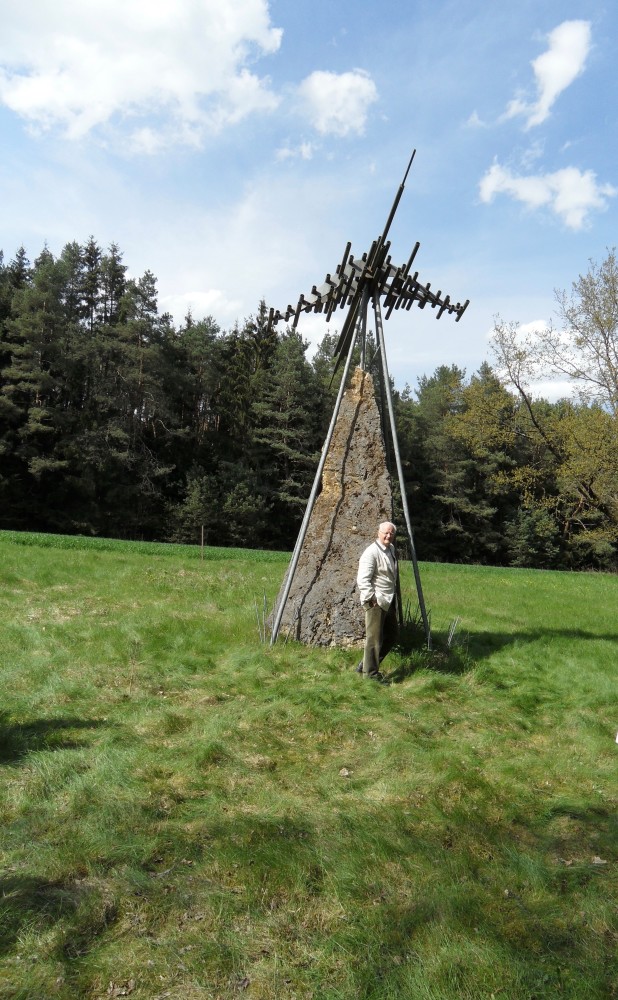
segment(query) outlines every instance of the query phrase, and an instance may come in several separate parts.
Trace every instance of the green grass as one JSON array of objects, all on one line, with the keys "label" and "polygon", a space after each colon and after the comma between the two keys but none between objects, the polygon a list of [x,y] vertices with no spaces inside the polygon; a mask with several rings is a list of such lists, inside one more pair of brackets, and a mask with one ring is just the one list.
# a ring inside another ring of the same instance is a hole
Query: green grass
[{"label": "green grass", "polygon": [[[39,1000],[132,996],[133,1000],[297,999],[316,1000],[499,1000],[598,1000],[618,997],[618,954],[616,674],[618,577],[424,564],[420,566],[436,649],[403,648],[389,656],[393,684],[387,688],[361,681],[354,670],[357,652],[260,643],[255,607],[271,606],[288,563],[285,554],[113,542],[0,532],[0,797],[2,812],[0,895],[0,999]],[[459,617],[454,644],[447,648],[448,627]]]}]

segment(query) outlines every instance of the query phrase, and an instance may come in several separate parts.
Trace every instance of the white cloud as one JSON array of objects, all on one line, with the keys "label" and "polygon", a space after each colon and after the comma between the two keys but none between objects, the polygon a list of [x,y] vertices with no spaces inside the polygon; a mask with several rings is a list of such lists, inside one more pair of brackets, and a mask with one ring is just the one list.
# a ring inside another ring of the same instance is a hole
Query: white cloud
[{"label": "white cloud", "polygon": [[371,77],[364,71],[357,69],[339,74],[323,71],[315,71],[302,82],[299,89],[300,95],[310,121],[317,131],[323,134],[336,134],[342,136],[353,134],[362,134],[366,124],[369,108],[377,99],[377,89]]},{"label": "white cloud", "polygon": [[189,312],[196,321],[212,315],[231,317],[237,317],[242,307],[240,299],[229,299],[221,289],[211,289],[204,291],[195,291],[178,294],[163,295],[159,301],[160,310],[171,314],[176,324],[181,325]]},{"label": "white cloud", "polygon": [[505,119],[524,115],[526,119],[526,129],[543,123],[549,115],[553,105],[560,94],[583,72],[591,44],[590,22],[581,20],[564,21],[548,35],[549,48],[532,62],[537,92],[537,101],[529,102],[520,96],[511,101],[505,114]]},{"label": "white cloud", "polygon": [[534,143],[533,143],[521,154],[520,163],[523,169],[530,169],[538,161],[542,159],[545,150],[545,146],[543,141],[540,140]]},{"label": "white cloud", "polygon": [[469,127],[478,129],[487,128],[487,123],[482,120],[475,109],[471,114],[467,120],[465,124]]},{"label": "white cloud", "polygon": [[[540,400],[544,400],[550,403],[555,403],[560,400],[574,398],[576,394],[576,386],[572,383],[566,380],[547,380],[531,381],[527,386],[527,392],[533,399]],[[516,387],[507,383],[505,387],[510,394],[517,398],[519,393]]]},{"label": "white cloud", "polygon": [[[523,345],[529,337],[533,337],[545,331],[551,324],[547,321],[542,319],[538,319],[521,324],[517,323],[516,338],[516,342]],[[494,340],[495,334],[495,324],[485,333],[485,339],[490,343]]]},{"label": "white cloud", "polygon": [[550,324],[547,320],[539,319],[538,320],[534,320],[518,325],[518,339],[524,340],[529,336],[536,336],[541,334],[549,328]]},{"label": "white cloud", "polygon": [[[200,209],[192,203],[171,203],[163,208],[164,214],[158,225],[166,238],[149,248],[147,258],[141,249],[144,262],[137,265],[138,272],[147,266],[163,278],[159,283],[161,308],[170,311],[178,323],[190,308],[195,321],[211,314],[226,329],[256,311],[262,297],[268,306],[283,309],[324,272],[321,258],[318,265],[313,259],[320,247],[320,210],[299,230],[290,230],[290,221],[297,213],[304,194],[308,202],[315,203],[314,182],[308,181],[306,187],[299,188],[298,178],[281,170],[275,184],[269,174],[246,187],[239,201]],[[131,237],[140,246],[144,241],[141,233],[132,231]],[[204,233],[217,233],[217,240],[204,240]],[[127,247],[127,260],[135,260],[132,249]]]},{"label": "white cloud", "polygon": [[567,380],[545,380],[532,382],[530,388],[533,397],[537,399],[542,399],[552,403],[562,399],[569,399],[574,397],[576,393],[576,386]]},{"label": "white cloud", "polygon": [[578,230],[585,226],[592,211],[606,209],[607,199],[615,196],[618,192],[611,184],[598,184],[594,171],[588,170],[583,172],[571,166],[552,173],[524,176],[518,176],[495,162],[481,179],[479,187],[480,198],[483,203],[491,203],[497,194],[503,193],[533,209],[547,207],[557,215],[569,229]]},{"label": "white cloud", "polygon": [[276,152],[275,156],[278,161],[282,161],[294,159],[312,160],[315,150],[315,145],[310,142],[304,141],[294,147],[288,143],[281,146]]},{"label": "white cloud", "polygon": [[[155,151],[169,141],[199,143],[205,132],[219,129],[257,110],[272,110],[278,103],[266,79],[260,78],[247,68],[252,57],[276,52],[280,45],[282,32],[270,24],[267,0],[129,0],[59,0],[51,6],[46,0],[30,0],[25,4],[12,3],[3,9],[0,42],[0,101],[39,130],[59,127],[67,137],[76,138],[121,117],[140,124],[133,131],[133,145],[145,151]],[[156,127],[142,119],[156,117]]]}]

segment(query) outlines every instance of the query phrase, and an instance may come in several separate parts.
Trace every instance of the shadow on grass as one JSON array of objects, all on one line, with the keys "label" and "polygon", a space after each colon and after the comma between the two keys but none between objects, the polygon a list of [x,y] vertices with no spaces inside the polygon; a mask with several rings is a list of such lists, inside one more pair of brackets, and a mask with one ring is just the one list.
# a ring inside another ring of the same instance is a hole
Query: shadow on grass
[{"label": "shadow on grass", "polygon": [[35,876],[23,875],[0,878],[0,954],[7,953],[16,945],[25,930],[42,932],[62,920],[74,925],[62,949],[64,957],[71,959],[85,953],[101,933],[115,921],[117,914],[114,902],[101,897],[100,893],[84,883],[72,880],[65,882],[51,881]]},{"label": "shadow on grass", "polygon": [[[581,893],[601,872],[590,863],[566,867],[553,857],[567,846],[581,853],[601,824],[608,840],[616,825],[607,812],[585,800],[556,803],[549,811],[522,812],[521,825],[469,811],[463,799],[461,816],[437,819],[434,828],[402,811],[389,819],[374,804],[341,812],[326,830],[308,814],[235,815],[228,821],[201,798],[191,804],[190,824],[159,830],[161,851],[145,869],[149,881],[139,884],[140,906],[161,914],[162,930],[173,917],[181,927],[184,913],[216,909],[218,924],[213,939],[222,976],[234,971],[224,949],[229,949],[236,969],[255,952],[255,939],[266,929],[273,933],[273,914],[279,913],[285,930],[281,943],[284,954],[289,943],[315,955],[315,972],[307,971],[305,982],[320,995],[332,948],[355,956],[345,995],[363,1000],[416,995],[410,988],[415,964],[434,961],[429,952],[443,937],[454,942],[447,960],[429,970],[440,996],[481,996],[476,967],[480,957],[487,967],[509,956],[505,967],[521,980],[509,995],[518,998],[567,996],[610,997],[615,939],[570,916],[600,897],[591,893],[584,902]],[[68,963],[106,944],[102,936],[118,921],[117,903],[131,886],[112,894],[78,879],[56,883],[39,877],[10,875],[0,880],[0,953],[11,950],[26,930],[31,936],[63,923],[65,932],[54,957]],[[573,844],[563,845],[564,830],[547,828],[547,821],[565,815],[579,821]],[[238,936],[236,921],[251,913],[254,938]],[[341,911],[355,918],[333,921],[333,898]],[[458,875],[440,880],[430,873],[442,867]],[[459,982],[452,982],[452,962],[457,963]],[[454,836],[453,823],[457,821],[462,837]],[[545,887],[541,897],[537,891],[539,878]],[[588,988],[583,983],[594,975],[596,981]],[[304,923],[306,910],[315,922]],[[158,927],[152,915],[152,935]]]},{"label": "shadow on grass", "polygon": [[50,751],[81,748],[84,744],[71,735],[72,731],[97,728],[103,723],[98,720],[86,720],[69,717],[42,719],[21,723],[14,722],[6,713],[0,713],[0,763],[8,764],[17,763],[29,753],[42,750]]},{"label": "shadow on grass", "polygon": [[399,654],[400,662],[385,674],[390,683],[399,683],[419,670],[428,669],[451,675],[461,675],[471,670],[481,661],[510,646],[562,639],[582,641],[618,641],[618,633],[599,634],[581,629],[536,629],[528,632],[500,633],[489,632],[458,634],[449,638],[436,633],[432,637],[432,649],[427,648],[424,635],[416,623],[410,623],[402,627],[395,651]]},{"label": "shadow on grass", "polygon": [[[508,965],[523,985],[510,996],[548,998],[563,994],[563,981],[567,968],[577,982],[567,996],[603,997],[612,973],[603,971],[613,953],[614,938],[589,931],[586,924],[564,918],[576,906],[583,907],[581,893],[600,872],[590,862],[568,869],[553,858],[557,846],[546,826],[546,814],[526,814],[519,829],[506,816],[499,821],[464,808],[459,819],[462,837],[455,837],[450,823],[437,821],[431,833],[427,822],[411,820],[406,812],[387,821],[379,809],[352,809],[338,814],[339,829],[325,834],[309,816],[235,816],[232,823],[208,819],[208,855],[219,859],[218,871],[237,871],[235,885],[211,883],[222,927],[233,925],[239,913],[252,912],[255,916],[287,911],[292,925],[298,912],[332,915],[332,900],[355,918],[328,923],[331,944],[355,958],[345,995],[363,999],[415,995],[406,976],[414,963],[413,952],[424,956],[442,934],[455,942],[448,960],[459,962],[461,983],[453,984],[446,963],[433,974],[446,976],[439,996],[488,995],[470,991],[469,984],[478,985],[476,963],[481,955],[488,965],[508,955]],[[601,823],[611,832],[610,816],[584,801],[558,805],[556,815],[576,813],[583,827],[578,831],[579,843]],[[328,949],[300,922],[293,930],[293,939],[316,953],[316,980]],[[457,878],[431,879],[426,874],[440,865],[457,873]],[[596,982],[587,993],[577,991],[577,985],[597,969]],[[205,829],[194,846],[202,854]],[[462,943],[466,952],[459,958],[455,949]],[[540,879],[545,888],[541,898],[537,892]],[[420,878],[424,891],[416,891]]]},{"label": "shadow on grass", "polygon": [[467,650],[471,658],[477,661],[490,656],[506,647],[513,645],[530,644],[545,640],[563,639],[583,641],[609,641],[614,642],[618,640],[618,632],[602,634],[581,629],[548,629],[536,629],[526,632],[504,633],[496,633],[486,632],[468,635],[466,641]]},{"label": "shadow on grass", "polygon": [[68,886],[37,877],[26,875],[0,878],[0,953],[9,951],[20,936],[22,929],[35,923],[41,926],[47,926],[70,914],[74,914],[79,906],[83,895],[86,890],[75,884]]},{"label": "shadow on grass", "polygon": [[463,674],[475,666],[475,658],[470,654],[467,641],[450,642],[435,633],[432,637],[432,649],[427,647],[424,631],[417,621],[409,621],[400,628],[398,640],[393,652],[400,662],[393,658],[385,663],[384,675],[391,684],[400,683],[420,670],[432,670],[455,675]]}]

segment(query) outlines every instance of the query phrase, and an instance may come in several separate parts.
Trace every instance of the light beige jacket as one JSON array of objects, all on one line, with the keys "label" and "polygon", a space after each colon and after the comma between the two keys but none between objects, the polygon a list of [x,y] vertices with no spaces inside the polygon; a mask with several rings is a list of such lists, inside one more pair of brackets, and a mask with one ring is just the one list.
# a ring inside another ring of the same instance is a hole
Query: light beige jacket
[{"label": "light beige jacket", "polygon": [[396,585],[398,569],[394,546],[383,547],[377,540],[364,550],[360,557],[357,578],[357,584],[360,591],[360,601],[363,606],[371,603],[374,597],[379,605],[383,610],[388,611],[396,592]]}]

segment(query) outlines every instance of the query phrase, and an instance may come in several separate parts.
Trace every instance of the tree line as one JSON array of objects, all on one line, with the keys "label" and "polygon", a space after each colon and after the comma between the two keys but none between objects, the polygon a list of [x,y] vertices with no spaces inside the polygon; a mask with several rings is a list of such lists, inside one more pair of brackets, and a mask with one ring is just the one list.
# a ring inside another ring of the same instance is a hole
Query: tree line
[{"label": "tree line", "polygon": [[[130,278],[117,245],[103,251],[93,237],[84,244],[68,243],[57,258],[45,247],[32,265],[21,248],[7,264],[0,253],[0,528],[195,543],[203,536],[206,544],[291,549],[296,538],[334,404],[338,381],[331,379],[334,337],[328,333],[311,361],[303,338],[294,330],[270,331],[264,302],[246,321],[225,332],[212,318],[196,321],[189,314],[179,328],[158,306],[156,278],[149,270],[139,279]],[[487,362],[469,378],[457,365],[442,366],[412,389],[393,390],[398,438],[418,554],[420,559],[536,567],[616,569],[618,562],[618,394],[616,262],[612,251],[600,267],[591,270],[560,303],[570,332],[549,330],[525,341],[514,324],[496,323],[493,367]],[[551,403],[531,397],[529,380],[543,371],[561,371],[581,387],[575,399]]]}]

